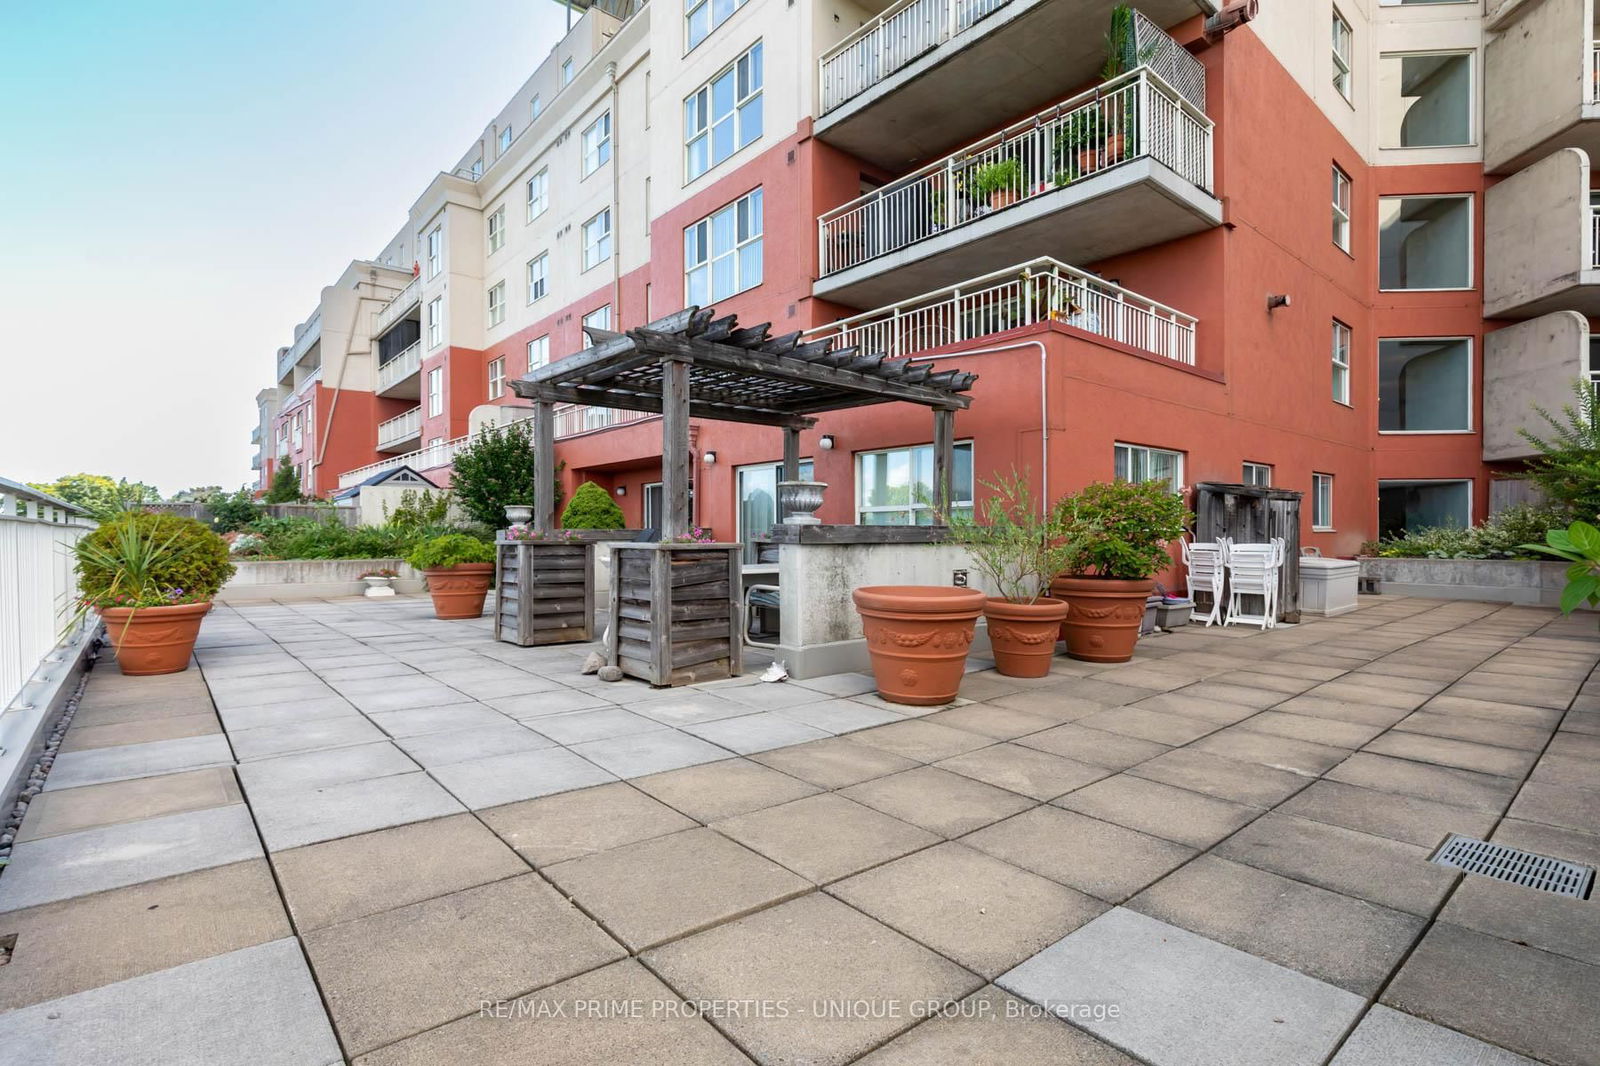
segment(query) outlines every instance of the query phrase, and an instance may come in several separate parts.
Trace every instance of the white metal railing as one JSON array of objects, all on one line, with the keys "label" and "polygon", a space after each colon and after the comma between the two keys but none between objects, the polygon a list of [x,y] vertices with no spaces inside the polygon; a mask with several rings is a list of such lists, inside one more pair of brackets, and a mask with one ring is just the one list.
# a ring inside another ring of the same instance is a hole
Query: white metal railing
[{"label": "white metal railing", "polygon": [[94,527],[95,523],[74,508],[16,482],[0,479],[0,713],[27,702],[24,687],[57,646],[76,607],[77,591],[71,548]]},{"label": "white metal railing", "polygon": [[1600,41],[1592,44],[1591,53],[1590,86],[1590,102],[1600,102]]},{"label": "white metal railing", "polygon": [[377,373],[377,386],[376,391],[380,394],[392,388],[419,371],[422,357],[421,341],[419,339],[385,363],[380,364]]},{"label": "white metal railing", "polygon": [[1590,223],[1591,251],[1590,264],[1592,268],[1600,269],[1600,204],[1591,204],[1590,211]]},{"label": "white metal railing", "polygon": [[407,285],[381,308],[373,312],[373,323],[370,336],[375,339],[381,336],[412,307],[419,303],[421,288],[421,278],[420,274],[413,277]]},{"label": "white metal railing", "polygon": [[1005,5],[1010,0],[898,0],[821,57],[819,64],[820,112],[825,113],[856,96]]},{"label": "white metal railing", "polygon": [[408,410],[399,415],[379,423],[377,430],[377,445],[380,449],[390,447],[396,443],[420,436],[422,421],[422,410],[420,405]]},{"label": "white metal railing", "polygon": [[1020,202],[1048,194],[1130,160],[1146,157],[1161,161],[1190,184],[1209,192],[1212,185],[1212,121],[1146,67],[1140,67],[1091,91],[1075,96],[819,217],[819,263],[824,276],[852,267]]},{"label": "white metal railing", "polygon": [[322,376],[322,368],[320,363],[316,368],[307,374],[302,379],[293,389],[289,395],[283,402],[282,406],[287,406],[303,397],[306,393],[312,389]]},{"label": "white metal railing", "polygon": [[1194,365],[1196,318],[1050,258],[1043,258],[807,331],[806,340],[835,337],[835,347],[857,346],[866,352],[897,358],[1044,321],[1057,321],[1186,365]]}]

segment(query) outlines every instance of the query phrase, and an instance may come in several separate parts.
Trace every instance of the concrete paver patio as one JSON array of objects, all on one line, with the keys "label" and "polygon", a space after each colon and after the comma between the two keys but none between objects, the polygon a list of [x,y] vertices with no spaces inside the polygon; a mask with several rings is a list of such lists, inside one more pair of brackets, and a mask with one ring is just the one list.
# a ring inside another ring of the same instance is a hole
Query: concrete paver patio
[{"label": "concrete paver patio", "polygon": [[583,647],[525,649],[493,642],[487,622],[438,622],[422,598],[218,608],[203,629],[196,670],[161,678],[124,678],[109,659],[96,670],[44,791],[32,803],[0,886],[0,1048],[15,1062],[153,1064],[713,1063],[826,1064],[1064,1063],[1103,1066],[1485,1066],[1600,1065],[1600,901],[1563,899],[1426,863],[1445,833],[1460,832],[1600,865],[1600,645],[1591,616],[1565,620],[1549,609],[1382,598],[1347,616],[1268,631],[1191,628],[1142,642],[1134,662],[1109,667],[1058,659],[1044,680],[1006,679],[974,663],[955,706],[917,710],[883,703],[862,674],[762,686],[751,678],[668,691],[580,675]]}]

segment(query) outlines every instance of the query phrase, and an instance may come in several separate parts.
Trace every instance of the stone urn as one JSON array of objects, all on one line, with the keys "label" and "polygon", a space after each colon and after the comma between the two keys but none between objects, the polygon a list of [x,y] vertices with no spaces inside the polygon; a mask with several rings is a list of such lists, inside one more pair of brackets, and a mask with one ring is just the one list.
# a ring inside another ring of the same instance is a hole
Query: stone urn
[{"label": "stone urn", "polygon": [[503,509],[509,525],[515,526],[526,525],[531,519],[533,509],[531,505],[508,505]]},{"label": "stone urn", "polygon": [[385,575],[363,575],[361,579],[365,586],[363,595],[370,598],[393,597],[395,593],[393,586],[397,578]]},{"label": "stone urn", "polygon": [[821,505],[827,482],[798,481],[778,481],[777,486],[779,514],[783,516],[782,523],[789,525],[815,525],[821,523],[814,513]]}]

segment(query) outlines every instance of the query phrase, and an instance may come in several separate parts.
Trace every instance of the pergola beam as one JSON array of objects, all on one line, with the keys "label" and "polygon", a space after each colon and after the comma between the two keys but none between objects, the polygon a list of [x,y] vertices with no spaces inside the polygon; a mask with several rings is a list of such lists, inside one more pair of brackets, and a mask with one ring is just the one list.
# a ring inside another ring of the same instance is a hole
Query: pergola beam
[{"label": "pergola beam", "polygon": [[[542,385],[523,381],[526,392],[518,393],[526,398],[544,402],[604,407],[658,414],[664,413],[660,396],[638,392],[626,392],[594,387],[580,389],[556,385]],[[741,407],[690,400],[690,417],[737,422],[747,424],[804,429],[815,426],[815,419],[801,414],[755,407]]]}]

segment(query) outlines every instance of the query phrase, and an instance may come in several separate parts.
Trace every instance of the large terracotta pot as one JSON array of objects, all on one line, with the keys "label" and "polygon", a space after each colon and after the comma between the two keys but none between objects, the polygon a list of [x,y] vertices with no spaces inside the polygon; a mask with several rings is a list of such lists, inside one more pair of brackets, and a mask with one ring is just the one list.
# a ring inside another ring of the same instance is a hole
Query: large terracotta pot
[{"label": "large terracotta pot", "polygon": [[424,570],[437,618],[445,620],[473,619],[481,616],[494,571],[494,563],[463,563],[449,568]]},{"label": "large terracotta pot", "polygon": [[99,612],[105,624],[108,636],[116,650],[118,665],[125,675],[144,676],[181,672],[187,669],[203,618],[213,608],[210,602],[135,608],[105,608]]},{"label": "large terracotta pot", "polygon": [[1137,642],[1145,610],[1145,601],[1155,585],[1152,579],[1132,580],[1092,577],[1063,577],[1053,580],[1050,589],[1052,595],[1066,601],[1069,609],[1061,630],[1069,656],[1083,661],[1116,663],[1130,660]]},{"label": "large terracotta pot", "polygon": [[1048,675],[1061,627],[1068,614],[1068,603],[1054,598],[1042,597],[1031,604],[998,598],[988,598],[984,610],[997,671],[1006,676],[1034,678]]},{"label": "large terracotta pot", "polygon": [[879,586],[854,589],[852,598],[861,617],[879,694],[887,701],[920,706],[946,704],[957,697],[967,654],[974,636],[976,619],[983,610],[986,598],[982,590],[937,586]]}]

